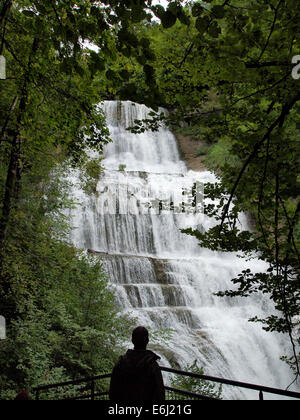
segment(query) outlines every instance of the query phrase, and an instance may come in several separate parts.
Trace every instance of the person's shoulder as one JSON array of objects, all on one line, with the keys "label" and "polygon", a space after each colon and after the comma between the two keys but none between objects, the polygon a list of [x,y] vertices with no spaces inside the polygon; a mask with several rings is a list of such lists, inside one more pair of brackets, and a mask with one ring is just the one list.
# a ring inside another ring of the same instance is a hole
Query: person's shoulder
[{"label": "person's shoulder", "polygon": [[150,357],[152,358],[156,361],[161,359],[161,357],[152,351],[150,350],[146,350],[148,358],[149,357],[150,359]]},{"label": "person's shoulder", "polygon": [[124,355],[120,355],[118,359],[115,364],[115,368],[117,368],[123,364],[125,357],[126,359],[126,354],[122,354]]}]

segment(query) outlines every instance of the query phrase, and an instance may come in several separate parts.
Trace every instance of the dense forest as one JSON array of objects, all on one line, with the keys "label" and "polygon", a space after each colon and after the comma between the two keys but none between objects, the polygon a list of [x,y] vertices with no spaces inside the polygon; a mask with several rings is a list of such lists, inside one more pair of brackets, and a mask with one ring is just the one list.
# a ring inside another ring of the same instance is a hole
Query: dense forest
[{"label": "dense forest", "polygon": [[[248,269],[233,280],[234,288],[219,294],[220,298],[265,293],[274,301],[278,313],[266,319],[252,318],[252,322],[261,322],[264,329],[287,334],[291,344],[290,354],[282,355],[298,378],[300,374],[299,358],[300,298],[299,270],[300,254],[300,137],[300,83],[297,65],[300,60],[300,11],[297,0],[243,0],[169,1],[165,7],[151,0],[95,1],[77,0],[1,0],[0,9],[0,130],[0,314],[6,318],[7,338],[0,341],[0,399],[11,399],[21,389],[31,389],[39,384],[58,382],[110,371],[132,326],[132,320],[118,317],[118,309],[101,264],[74,247],[68,240],[70,227],[67,210],[76,205],[68,195],[69,187],[64,175],[69,167],[80,168],[86,186],[99,178],[99,164],[88,159],[87,148],[100,154],[110,140],[104,117],[96,104],[107,99],[129,100],[147,105],[153,109],[149,119],[137,122],[131,129],[135,133],[156,129],[161,124],[167,124],[174,132],[191,136],[199,145],[199,155],[205,155],[205,165],[217,174],[220,183],[206,186],[205,196],[220,199],[220,206],[206,206],[206,213],[218,219],[218,225],[205,233],[189,229],[185,233],[196,237],[201,245],[213,250],[241,252],[248,256],[257,255],[270,266],[267,272],[254,274]],[[252,222],[252,231],[238,231],[239,212],[247,212]],[[168,117],[158,111],[161,105],[169,110]]]}]

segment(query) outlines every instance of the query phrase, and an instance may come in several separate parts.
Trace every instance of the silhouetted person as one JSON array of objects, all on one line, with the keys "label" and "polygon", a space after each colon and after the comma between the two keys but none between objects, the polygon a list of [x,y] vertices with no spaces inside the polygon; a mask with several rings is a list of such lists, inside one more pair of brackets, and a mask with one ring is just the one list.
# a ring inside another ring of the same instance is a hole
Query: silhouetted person
[{"label": "silhouetted person", "polygon": [[137,327],[132,334],[132,342],[134,345],[134,350],[128,350],[125,355],[121,356],[114,368],[111,379],[109,395],[111,401],[121,402],[153,402],[165,400],[165,390],[162,375],[157,361],[161,358],[150,350],[146,350],[149,340],[147,328],[141,327]]}]

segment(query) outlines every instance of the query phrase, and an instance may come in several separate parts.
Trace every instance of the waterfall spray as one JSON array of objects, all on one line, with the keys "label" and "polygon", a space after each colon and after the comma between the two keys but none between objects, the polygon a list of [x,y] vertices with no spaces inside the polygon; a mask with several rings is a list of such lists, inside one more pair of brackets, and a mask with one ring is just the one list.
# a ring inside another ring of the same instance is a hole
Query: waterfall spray
[{"label": "waterfall spray", "polygon": [[[262,296],[254,296],[247,299],[237,298],[219,298],[213,294],[232,287],[231,279],[235,277],[244,269],[251,268],[253,272],[267,269],[263,262],[255,259],[247,261],[232,253],[220,253],[200,248],[195,238],[182,234],[181,229],[193,227],[203,232],[211,228],[216,222],[204,214],[200,199],[191,211],[183,211],[183,191],[193,191],[193,186],[217,181],[213,173],[189,171],[180,158],[175,138],[167,128],[162,128],[157,132],[148,132],[137,135],[126,131],[126,127],[134,125],[134,120],[147,118],[149,111],[145,106],[128,102],[106,101],[103,106],[113,142],[106,146],[102,163],[105,169],[97,188],[97,194],[88,196],[79,187],[73,191],[76,199],[82,203],[72,214],[73,225],[72,240],[76,246],[98,253],[114,287],[120,310],[138,318],[140,324],[155,330],[170,328],[174,333],[167,347],[158,344],[151,348],[162,356],[162,365],[174,364],[179,367],[197,360],[208,375],[216,376],[280,388],[284,388],[291,382],[292,372],[279,358],[286,352],[287,343],[284,337],[275,333],[267,333],[257,324],[249,323],[248,319],[254,316],[265,317],[274,310],[270,301]],[[251,398],[252,392],[224,388],[224,398]],[[241,214],[241,224],[247,224],[246,218]],[[201,197],[201,189],[197,192]]]}]

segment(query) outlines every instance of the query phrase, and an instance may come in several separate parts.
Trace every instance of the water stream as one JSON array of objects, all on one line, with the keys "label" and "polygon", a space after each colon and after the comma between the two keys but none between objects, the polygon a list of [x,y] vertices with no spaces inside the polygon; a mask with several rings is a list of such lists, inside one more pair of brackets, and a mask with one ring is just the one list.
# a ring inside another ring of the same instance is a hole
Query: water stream
[{"label": "water stream", "polygon": [[[136,135],[124,129],[134,124],[134,120],[147,118],[149,111],[145,106],[126,102],[107,101],[103,104],[113,142],[105,148],[103,164],[105,170],[97,186],[97,195],[87,195],[79,187],[73,191],[76,199],[82,203],[73,214],[73,224],[76,228],[72,234],[72,240],[79,248],[88,249],[98,252],[114,286],[117,300],[121,310],[138,318],[138,324],[147,326],[154,330],[169,328],[175,331],[167,347],[158,343],[150,347],[162,356],[161,364],[170,366],[170,361],[179,367],[198,359],[206,374],[284,389],[292,380],[290,369],[278,359],[285,353],[287,344],[283,336],[264,332],[260,325],[247,322],[249,318],[255,316],[264,317],[273,310],[269,299],[257,296],[246,299],[217,298],[213,293],[233,287],[230,281],[244,269],[265,270],[264,264],[258,260],[246,261],[230,253],[219,253],[200,248],[196,239],[181,233],[180,228],[192,227],[207,231],[215,222],[201,212],[201,200],[188,209],[188,202],[183,213],[182,202],[190,200],[193,186],[216,181],[212,172],[190,172],[180,158],[175,138],[168,129]],[[256,393],[224,387],[223,398],[259,398]],[[246,218],[241,214],[241,225],[246,226]],[[163,199],[163,206],[158,204]]]}]

